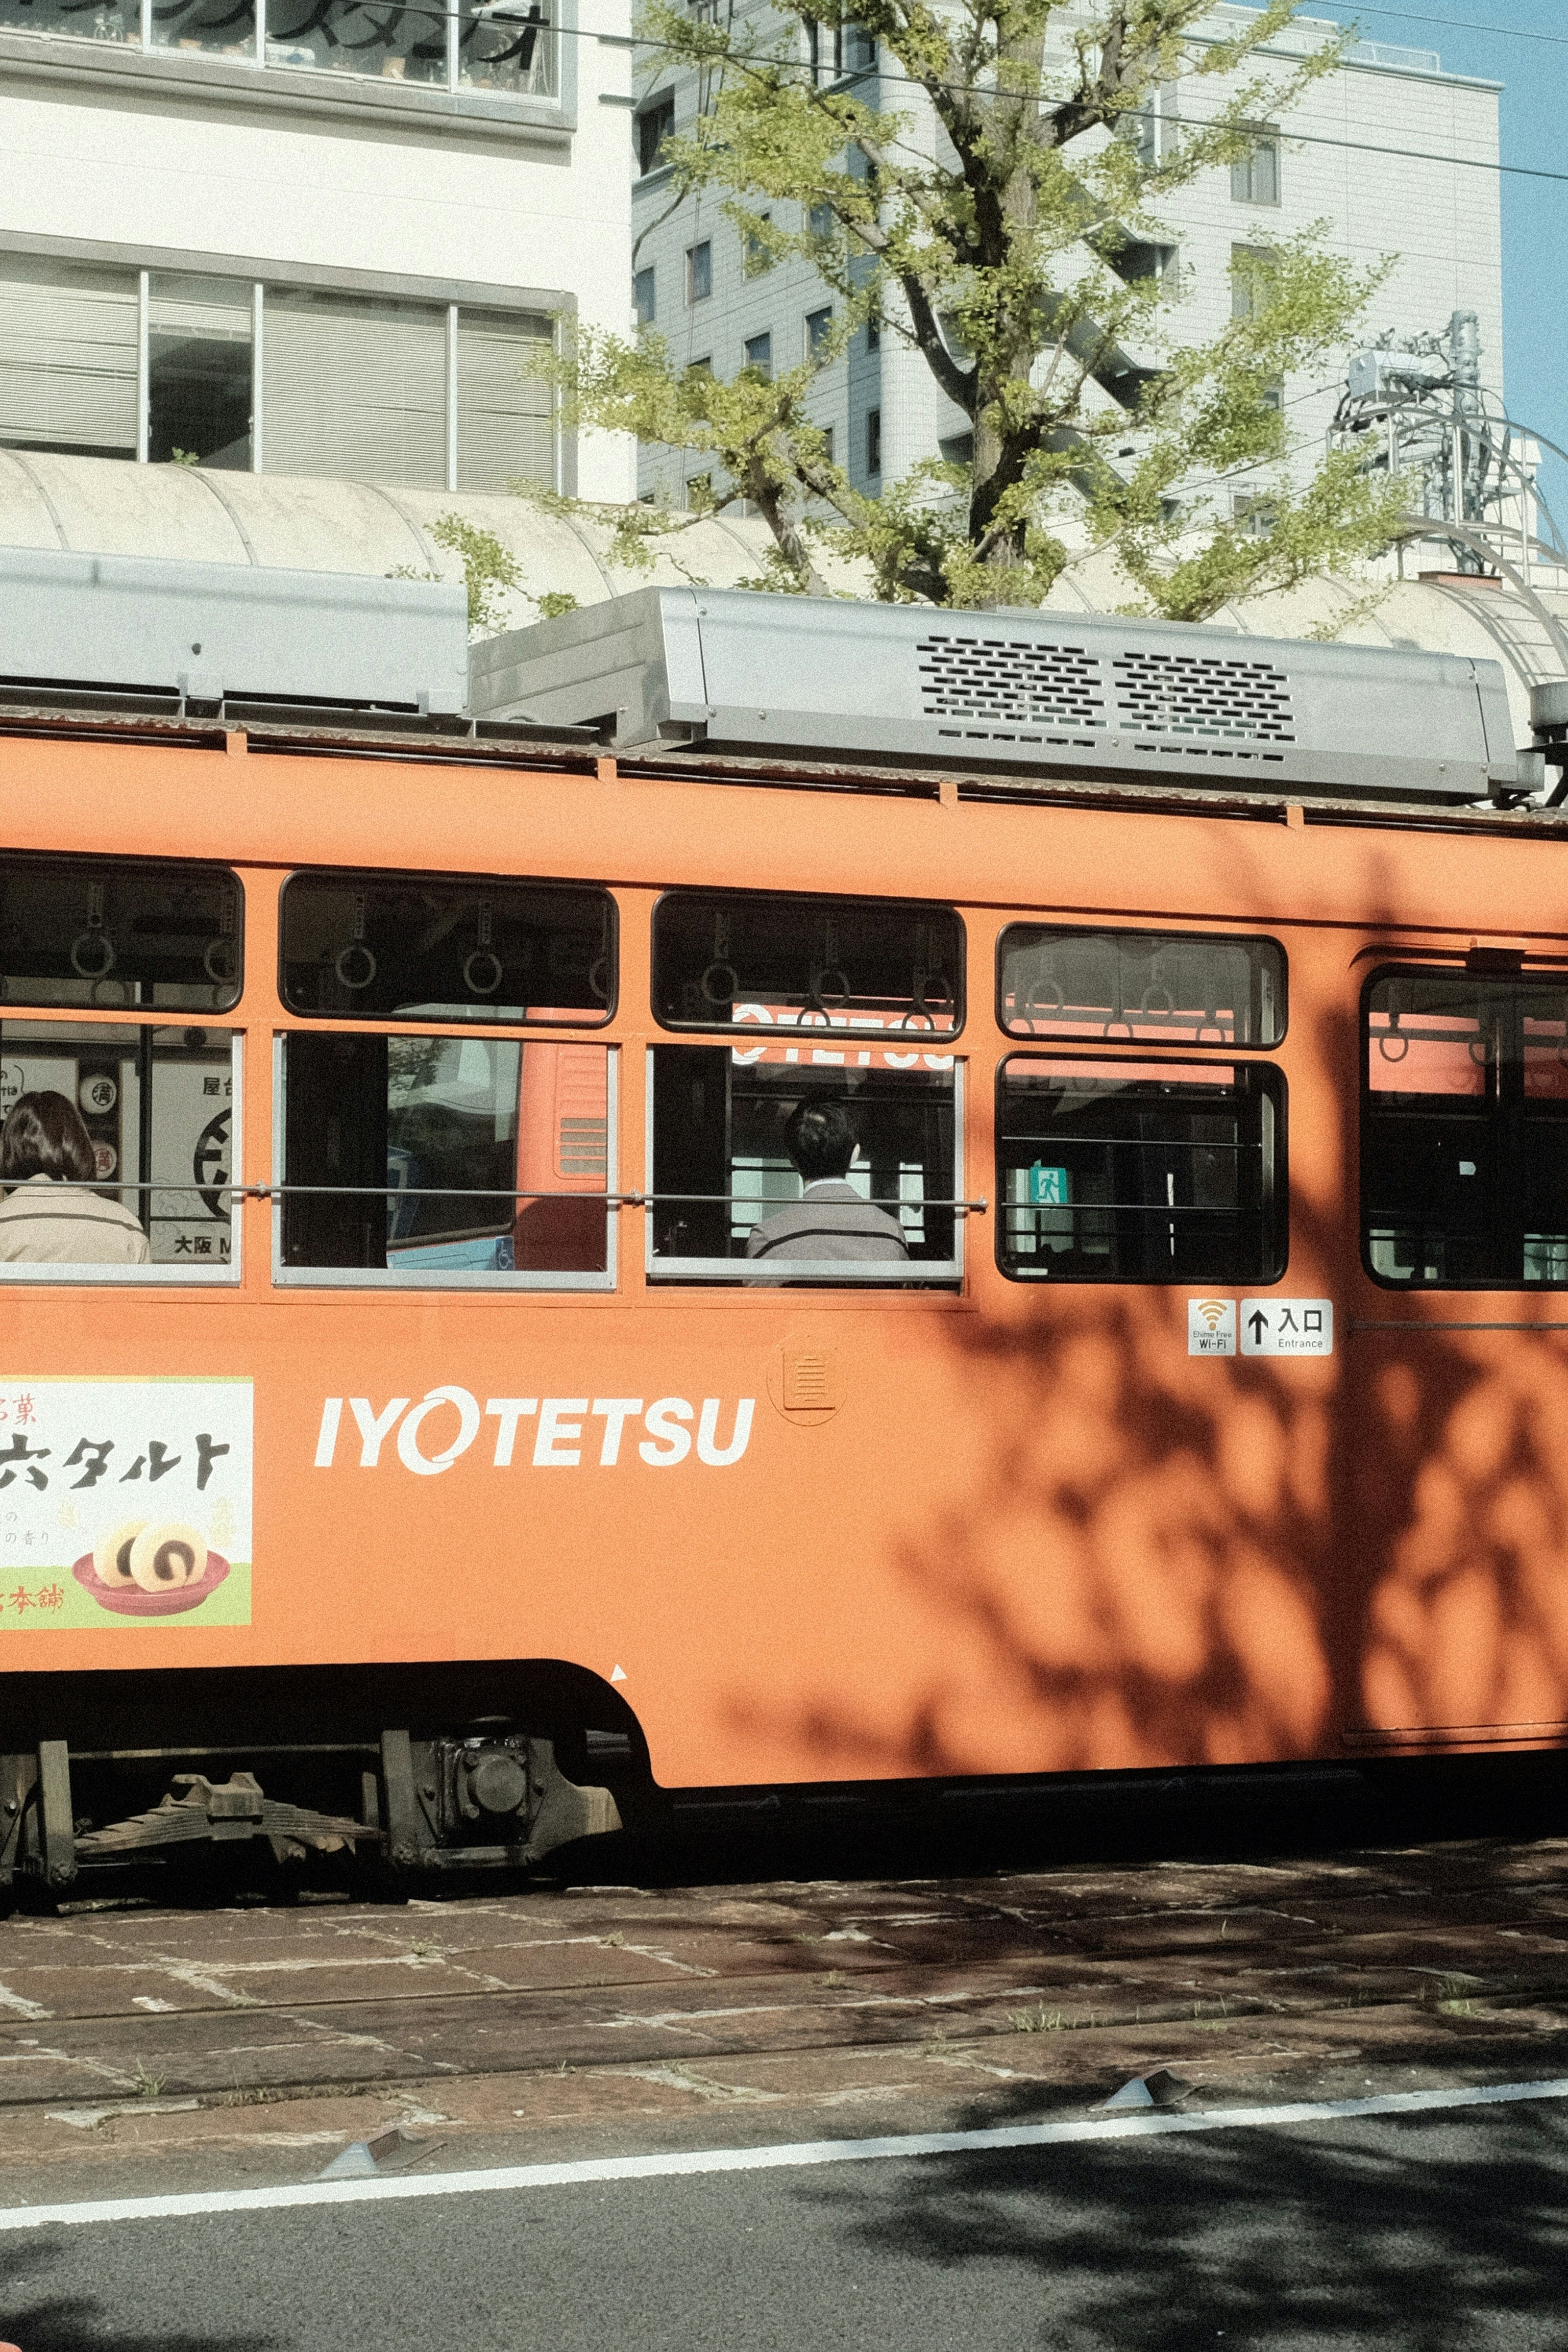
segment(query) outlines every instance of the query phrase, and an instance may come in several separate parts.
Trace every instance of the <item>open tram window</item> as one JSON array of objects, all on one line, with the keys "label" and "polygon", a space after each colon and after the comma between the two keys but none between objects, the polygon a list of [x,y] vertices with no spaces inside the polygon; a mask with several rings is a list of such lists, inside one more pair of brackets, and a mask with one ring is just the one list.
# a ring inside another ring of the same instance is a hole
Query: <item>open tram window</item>
[{"label": "open tram window", "polygon": [[611,1049],[586,1042],[420,1034],[389,1036],[323,1031],[289,1033],[279,1041],[282,1110],[279,1278],[333,1284],[395,1281],[422,1286],[611,1287],[614,1283],[613,1223],[609,1200],[615,1065]]},{"label": "open tram window", "polygon": [[0,1115],[6,1114],[24,1094],[57,1093],[77,1108],[86,1127],[100,1182],[90,1188],[136,1218],[147,1235],[151,1263],[135,1265],[34,1263],[24,1258],[0,1264],[0,1280],[210,1281],[237,1278],[238,1226],[232,1187],[238,1180],[239,1038],[221,1027],[8,1019],[0,1022]]},{"label": "open tram window", "polygon": [[962,920],[951,908],[916,903],[751,893],[672,891],[659,900],[653,918],[653,995],[656,1018],[668,1028],[823,1030],[914,1039],[955,1036],[963,1021],[964,937]]},{"label": "open tram window", "polygon": [[289,1010],[303,1016],[517,1024],[601,1024],[610,1019],[616,1004],[616,908],[609,892],[590,886],[459,878],[447,876],[316,872],[294,875],[283,887],[280,919],[281,995]]},{"label": "open tram window", "polygon": [[1269,1065],[1068,1059],[1016,1055],[1003,1064],[998,1078],[998,1261],[1013,1278],[1102,1282],[1273,1282],[1284,1272],[1287,1251],[1285,1088],[1282,1075]]},{"label": "open tram window", "polygon": [[230,1009],[240,998],[243,893],[237,877],[223,867],[197,863],[42,856],[18,853],[0,856],[0,997],[13,1004],[199,1013]]},{"label": "open tram window", "polygon": [[1087,931],[1016,923],[1003,932],[998,950],[998,1020],[1010,1034],[1089,1043],[1099,1039],[1232,1050],[1273,1047],[1284,1038],[1286,1014],[1286,961],[1283,950],[1270,939],[1135,931]]},{"label": "open tram window", "polygon": [[[650,1048],[649,1160],[653,1199],[648,1223],[647,1268],[651,1279],[831,1285],[952,1284],[962,1276],[962,1219],[957,1215],[959,1077],[952,1055],[872,1050],[805,1059],[804,1050],[772,1040],[753,1045],[673,1045]],[[842,1184],[882,1215],[863,1221],[853,1209],[844,1224],[864,1223],[893,1240],[866,1255],[807,1255],[808,1220],[783,1255],[758,1237],[763,1255],[748,1255],[748,1245],[769,1219],[808,1198],[790,1150],[790,1119],[803,1104],[836,1105],[855,1141],[857,1157]]]},{"label": "open tram window", "polygon": [[1395,1286],[1463,1288],[1568,1287],[1568,973],[1556,978],[1426,970],[1376,974],[1363,993],[1363,1234],[1365,1264],[1375,1280]]}]

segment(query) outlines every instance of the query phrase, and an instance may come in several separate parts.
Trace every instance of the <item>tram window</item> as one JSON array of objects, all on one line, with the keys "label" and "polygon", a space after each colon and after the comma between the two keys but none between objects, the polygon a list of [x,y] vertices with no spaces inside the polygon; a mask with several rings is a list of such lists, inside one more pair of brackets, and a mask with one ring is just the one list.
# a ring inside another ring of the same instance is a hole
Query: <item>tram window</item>
[{"label": "tram window", "polygon": [[1015,1278],[1102,1282],[1272,1282],[1285,1270],[1287,1242],[1284,1079],[1266,1065],[1062,1059],[1018,1055],[1003,1064],[998,1084],[998,1257],[1003,1272]]},{"label": "tram window", "polygon": [[[647,1273],[655,1279],[862,1285],[955,1282],[962,1274],[957,1162],[958,1076],[952,1055],[864,1050],[816,1067],[784,1058],[801,1050],[772,1042],[753,1046],[668,1045],[651,1048],[650,1159],[654,1201],[648,1222]],[[794,1110],[805,1100],[835,1101],[846,1109],[859,1148],[847,1181],[860,1196],[881,1209],[901,1227],[908,1259],[816,1262],[746,1255],[752,1229],[777,1210],[802,1198],[802,1181],[791,1160],[784,1130]]]},{"label": "tram window", "polygon": [[1286,1015],[1286,958],[1280,945],[1268,939],[1133,931],[1084,931],[1018,924],[1003,932],[998,957],[998,1020],[1010,1034],[1088,1042],[1100,1039],[1234,1049],[1274,1047],[1284,1036]]},{"label": "tram window", "polygon": [[1426,971],[1379,974],[1363,994],[1364,1078],[1362,1164],[1362,1213],[1365,1262],[1374,1279],[1396,1286],[1448,1287],[1568,1287],[1568,980]]},{"label": "tram window", "polygon": [[0,1279],[193,1281],[235,1278],[238,1232],[230,1186],[237,1179],[237,1037],[223,1028],[6,1020],[0,1024],[0,1115],[26,1092],[56,1091],[78,1107],[89,1132],[103,1193],[139,1219],[148,1236],[152,1264],[132,1267],[67,1267],[22,1262],[0,1264]]},{"label": "tram window", "polygon": [[215,865],[15,855],[0,857],[0,996],[13,1004],[198,1013],[226,1010],[237,1002],[241,988],[242,890],[235,875]]},{"label": "tram window", "polygon": [[964,940],[963,922],[952,909],[937,906],[863,899],[677,891],[660,899],[653,919],[653,992],[656,1018],[668,1028],[727,1028],[733,1025],[951,1037],[963,1025]]},{"label": "tram window", "polygon": [[427,1286],[609,1286],[613,1282],[613,1228],[607,1198],[615,1071],[609,1048],[576,1041],[292,1032],[281,1040],[283,1105],[279,1271],[283,1281],[395,1281]]},{"label": "tram window", "polygon": [[601,1024],[611,1018],[616,1000],[616,905],[608,893],[596,887],[416,875],[309,872],[289,878],[281,898],[281,995],[290,1011],[307,1016],[520,1024]]}]

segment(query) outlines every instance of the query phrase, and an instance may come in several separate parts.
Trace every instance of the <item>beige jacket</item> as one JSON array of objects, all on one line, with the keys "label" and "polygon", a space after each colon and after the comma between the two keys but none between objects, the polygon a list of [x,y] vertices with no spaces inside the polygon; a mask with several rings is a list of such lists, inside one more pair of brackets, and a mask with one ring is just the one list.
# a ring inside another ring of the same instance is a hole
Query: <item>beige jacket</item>
[{"label": "beige jacket", "polygon": [[151,1255],[147,1236],[138,1220],[114,1199],[40,1174],[26,1181],[0,1201],[0,1263],[40,1263],[68,1265],[147,1264]]}]

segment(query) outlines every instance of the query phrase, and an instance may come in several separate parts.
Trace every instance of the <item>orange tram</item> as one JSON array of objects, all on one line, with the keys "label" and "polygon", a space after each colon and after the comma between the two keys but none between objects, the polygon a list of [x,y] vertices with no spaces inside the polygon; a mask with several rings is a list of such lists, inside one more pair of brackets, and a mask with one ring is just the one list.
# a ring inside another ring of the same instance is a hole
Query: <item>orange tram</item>
[{"label": "orange tram", "polygon": [[[619,752],[581,725],[120,707],[87,688],[45,699],[15,687],[0,719],[0,1105],[52,1087],[80,1107],[103,1188],[143,1223],[146,1265],[0,1265],[0,1875],[58,1888],[181,1843],[266,1840],[279,1857],[347,1846],[405,1873],[524,1863],[685,1794],[1561,1747],[1568,1738],[1568,821],[1549,808],[1379,797],[1310,775],[1143,773],[1137,747],[1011,769],[953,740],[923,761],[728,749],[671,730]],[[747,1259],[752,1226],[798,1189],[783,1138],[795,1106],[817,1095],[847,1106],[860,1148],[851,1181],[901,1224],[905,1263]],[[135,1532],[195,1529],[194,1572],[170,1586],[113,1573]]]}]

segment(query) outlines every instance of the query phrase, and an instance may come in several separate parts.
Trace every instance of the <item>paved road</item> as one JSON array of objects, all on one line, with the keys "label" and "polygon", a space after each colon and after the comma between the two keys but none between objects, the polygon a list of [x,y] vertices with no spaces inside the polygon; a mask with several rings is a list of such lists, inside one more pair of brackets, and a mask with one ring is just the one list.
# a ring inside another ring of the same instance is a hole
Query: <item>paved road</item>
[{"label": "paved road", "polygon": [[0,2240],[5,2330],[26,2352],[346,2352],[406,2346],[431,2352],[1545,2352],[1568,2342],[1563,2215],[1568,2209],[1568,2115],[1562,2103],[1439,2114],[1429,2119],[1280,2126],[1115,2144],[436,2198],[427,2201],[98,2224]]}]

